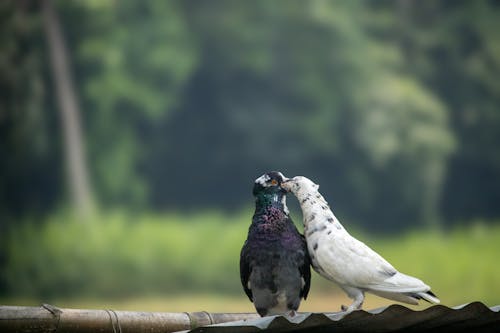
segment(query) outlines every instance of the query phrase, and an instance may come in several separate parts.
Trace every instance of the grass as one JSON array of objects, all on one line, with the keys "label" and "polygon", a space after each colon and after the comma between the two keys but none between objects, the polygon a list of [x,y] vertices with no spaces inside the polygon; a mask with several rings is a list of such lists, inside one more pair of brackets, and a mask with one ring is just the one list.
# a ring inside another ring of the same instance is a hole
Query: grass
[{"label": "grass", "polygon": [[[89,309],[111,309],[123,311],[171,312],[194,312],[198,311],[217,312],[223,313],[228,312],[255,312],[253,305],[243,293],[243,292],[238,295],[217,294],[206,292],[207,293],[187,294],[170,296],[166,295],[130,297],[119,299],[85,298],[55,299],[49,303],[62,308]],[[344,295],[339,293],[338,289],[333,286],[331,293],[313,289],[307,300],[301,302],[300,311],[307,312],[331,312],[340,311],[340,304],[350,304],[350,300]],[[0,299],[0,304],[4,304],[24,306],[39,306],[46,302],[41,300],[9,298],[5,299]],[[364,308],[369,309],[390,305],[392,302],[368,294]],[[429,305],[423,304],[422,306],[413,308],[423,309]]]},{"label": "grass", "polygon": [[383,239],[373,240],[373,247],[400,271],[419,277],[431,286],[444,304],[451,305],[456,305],[478,300],[491,306],[500,304],[500,267],[497,263],[500,250],[500,224],[488,225],[477,222],[466,227],[462,227],[446,232],[441,232],[436,230],[428,232],[420,231],[415,231],[401,237],[390,239]]},{"label": "grass", "polygon": [[[175,214],[131,217],[119,212],[106,214],[87,224],[79,224],[62,215],[54,216],[41,224],[23,223],[1,237],[0,247],[6,261],[0,272],[0,284],[7,287],[0,293],[0,303],[15,305],[38,305],[45,301],[61,307],[80,308],[111,308],[119,310],[164,311],[174,312],[195,311],[230,312],[253,312],[253,307],[241,290],[238,268],[239,252],[246,235],[251,212],[228,216],[213,212],[188,216]],[[490,306],[500,304],[500,265],[497,265],[500,246],[500,223],[483,224],[478,222],[446,232],[435,230],[419,230],[391,237],[373,237],[356,232],[356,236],[382,255],[400,271],[420,278],[429,284],[445,305],[453,306],[478,300]],[[341,304],[349,304],[350,300],[333,284],[313,273],[312,289],[308,300],[302,303],[301,311],[337,311]],[[368,296],[364,308],[384,307],[392,302],[373,296]]]}]

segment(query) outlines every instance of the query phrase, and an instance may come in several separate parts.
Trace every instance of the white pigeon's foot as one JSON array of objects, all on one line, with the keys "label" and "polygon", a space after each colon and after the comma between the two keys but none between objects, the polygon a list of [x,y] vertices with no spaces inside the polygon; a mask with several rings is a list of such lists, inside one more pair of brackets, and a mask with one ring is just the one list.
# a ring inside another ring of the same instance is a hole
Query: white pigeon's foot
[{"label": "white pigeon's foot", "polygon": [[364,294],[361,290],[354,288],[346,288],[344,289],[348,292],[349,296],[353,298],[353,302],[350,306],[346,307],[345,305],[342,305],[341,308],[343,312],[349,313],[355,310],[360,310],[362,307],[364,300]]},{"label": "white pigeon's foot", "polygon": [[296,313],[296,311],[294,310],[290,310],[287,314],[286,312],[286,316],[291,317],[291,318],[295,317]]},{"label": "white pigeon's foot", "polygon": [[362,304],[358,306],[353,303],[348,307],[344,305],[341,306],[341,310],[347,314],[352,312],[356,310],[360,310],[362,306]]}]

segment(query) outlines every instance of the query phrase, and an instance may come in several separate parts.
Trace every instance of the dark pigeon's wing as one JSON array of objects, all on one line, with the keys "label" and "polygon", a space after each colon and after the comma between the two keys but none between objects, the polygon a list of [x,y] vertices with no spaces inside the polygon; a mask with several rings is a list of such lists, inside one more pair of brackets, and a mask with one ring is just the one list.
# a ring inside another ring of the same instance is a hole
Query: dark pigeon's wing
[{"label": "dark pigeon's wing", "polygon": [[304,284],[303,288],[301,290],[300,296],[306,299],[308,295],[308,293],[310,289],[311,275],[310,266],[310,258],[308,252],[307,245],[305,239],[303,235],[300,235],[303,242],[304,255],[304,259],[303,264],[299,266],[299,270],[302,278],[303,278],[305,283]]},{"label": "dark pigeon's wing", "polygon": [[244,290],[251,302],[253,302],[253,297],[252,292],[250,288],[248,288],[248,283],[251,271],[250,264],[248,258],[248,253],[247,244],[246,241],[241,251],[240,258],[240,277],[242,285]]}]

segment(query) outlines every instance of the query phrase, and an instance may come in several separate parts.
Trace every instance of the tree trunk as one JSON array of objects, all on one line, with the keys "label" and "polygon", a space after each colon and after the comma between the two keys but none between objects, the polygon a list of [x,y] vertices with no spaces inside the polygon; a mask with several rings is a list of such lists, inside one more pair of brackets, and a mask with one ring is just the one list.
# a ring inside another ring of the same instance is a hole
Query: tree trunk
[{"label": "tree trunk", "polygon": [[67,181],[72,202],[78,216],[82,220],[89,216],[93,208],[93,203],[91,193],[91,187],[89,181],[80,117],[80,111],[78,107],[77,99],[69,64],[69,59],[67,49],[63,37],[59,21],[51,0],[43,0],[43,13],[45,34],[48,42],[53,78],[58,105],[60,113],[63,136],[63,142],[66,165]]}]

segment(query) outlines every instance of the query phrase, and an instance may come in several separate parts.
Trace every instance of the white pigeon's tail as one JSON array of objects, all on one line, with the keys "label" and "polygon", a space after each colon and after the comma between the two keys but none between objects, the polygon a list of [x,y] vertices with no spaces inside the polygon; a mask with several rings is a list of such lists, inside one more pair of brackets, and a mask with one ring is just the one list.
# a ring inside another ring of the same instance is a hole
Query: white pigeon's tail
[{"label": "white pigeon's tail", "polygon": [[423,299],[431,303],[438,304],[441,302],[433,292],[429,290],[430,291],[417,293],[418,296]]},{"label": "white pigeon's tail", "polygon": [[378,296],[396,301],[414,305],[418,305],[418,300],[423,299],[431,303],[438,304],[441,302],[431,291],[415,293],[405,293],[387,292],[374,290],[370,290],[370,292]]},{"label": "white pigeon's tail", "polygon": [[415,305],[418,305],[418,300],[423,299],[431,303],[437,304],[441,302],[430,289],[430,287],[420,280],[414,277],[398,272],[396,274],[375,285],[370,285],[367,291],[379,296],[397,301]]}]

